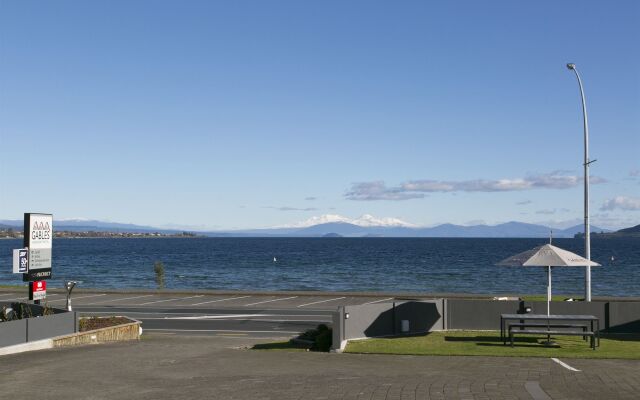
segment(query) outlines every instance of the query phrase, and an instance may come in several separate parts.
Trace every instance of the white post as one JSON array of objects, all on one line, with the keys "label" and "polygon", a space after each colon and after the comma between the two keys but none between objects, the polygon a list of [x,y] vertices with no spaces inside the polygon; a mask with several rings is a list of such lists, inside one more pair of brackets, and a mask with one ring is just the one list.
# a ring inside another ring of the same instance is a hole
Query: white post
[{"label": "white post", "polygon": [[547,295],[547,315],[550,316],[550,306],[552,289],[551,288],[551,266],[548,266],[547,273],[548,280]]},{"label": "white post", "polygon": [[[592,161],[589,160],[588,151],[588,122],[585,97],[582,82],[579,74],[574,63],[567,64],[568,69],[573,70],[578,80],[581,96],[582,103],[583,119],[584,141],[584,226],[585,248],[585,258],[590,261],[590,235],[589,212],[589,165]],[[591,302],[591,271],[590,266],[585,266],[585,301]]]}]

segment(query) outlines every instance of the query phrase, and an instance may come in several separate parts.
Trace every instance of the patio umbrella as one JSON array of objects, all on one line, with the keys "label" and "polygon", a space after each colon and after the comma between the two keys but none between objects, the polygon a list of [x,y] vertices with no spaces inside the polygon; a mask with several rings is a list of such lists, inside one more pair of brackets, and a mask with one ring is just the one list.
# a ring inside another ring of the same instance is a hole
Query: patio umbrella
[{"label": "patio umbrella", "polygon": [[551,289],[551,267],[572,267],[601,266],[598,263],[588,260],[583,257],[576,254],[549,244],[546,244],[510,257],[498,263],[497,265],[504,266],[541,267],[547,267],[547,277],[548,281],[547,290],[547,315],[550,315]]}]

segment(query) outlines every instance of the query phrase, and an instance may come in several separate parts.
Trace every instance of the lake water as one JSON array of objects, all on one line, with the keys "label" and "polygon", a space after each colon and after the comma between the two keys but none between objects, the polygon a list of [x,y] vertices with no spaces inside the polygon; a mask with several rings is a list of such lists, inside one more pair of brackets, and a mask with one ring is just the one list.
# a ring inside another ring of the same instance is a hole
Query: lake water
[{"label": "lake water", "polygon": [[[545,243],[543,239],[389,238],[155,238],[151,239],[55,239],[53,247],[53,279],[49,281],[49,287],[62,287],[62,281],[69,279],[81,281],[80,288],[155,288],[154,262],[161,261],[165,268],[165,287],[173,289],[379,291],[443,292],[491,294],[520,293],[546,293],[546,274],[544,268],[496,267],[495,263],[509,256]],[[592,239],[592,258],[604,266],[592,268],[592,295],[640,296],[640,239]],[[553,274],[553,292],[582,295],[584,290],[584,268],[555,268]],[[22,284],[21,275],[11,273],[12,257],[11,249],[21,247],[22,240],[0,240],[0,284]],[[556,239],[553,244],[579,254],[583,254],[583,241],[578,239]]]}]

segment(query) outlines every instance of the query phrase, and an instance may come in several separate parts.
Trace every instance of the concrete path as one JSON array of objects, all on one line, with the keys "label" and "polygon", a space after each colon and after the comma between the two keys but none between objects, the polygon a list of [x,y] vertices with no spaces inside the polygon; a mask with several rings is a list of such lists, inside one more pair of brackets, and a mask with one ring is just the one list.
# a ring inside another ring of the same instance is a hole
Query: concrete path
[{"label": "concrete path", "polygon": [[640,362],[613,360],[564,360],[582,372],[573,372],[547,358],[430,357],[337,354],[282,351],[261,351],[241,349],[255,341],[245,337],[196,337],[153,334],[138,342],[48,350],[2,357],[0,365],[0,393],[2,398],[15,400],[36,398],[59,399],[270,399],[276,400],[299,399],[535,399],[637,399],[640,392]]}]

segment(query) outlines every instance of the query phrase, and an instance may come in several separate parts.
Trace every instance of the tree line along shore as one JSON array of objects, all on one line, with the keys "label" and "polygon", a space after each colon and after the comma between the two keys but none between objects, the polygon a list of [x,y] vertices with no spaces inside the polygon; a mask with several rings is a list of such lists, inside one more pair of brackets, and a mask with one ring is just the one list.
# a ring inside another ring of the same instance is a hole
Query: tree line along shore
[{"label": "tree line along shore", "polygon": [[[157,232],[120,232],[98,231],[70,231],[65,230],[61,231],[53,231],[53,238],[190,238],[201,237],[203,236],[190,232],[163,233]],[[12,228],[0,228],[0,239],[22,239],[24,235],[22,230],[16,230]]]}]

